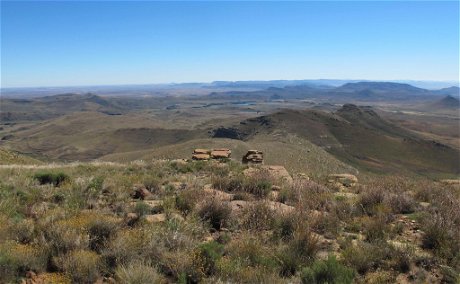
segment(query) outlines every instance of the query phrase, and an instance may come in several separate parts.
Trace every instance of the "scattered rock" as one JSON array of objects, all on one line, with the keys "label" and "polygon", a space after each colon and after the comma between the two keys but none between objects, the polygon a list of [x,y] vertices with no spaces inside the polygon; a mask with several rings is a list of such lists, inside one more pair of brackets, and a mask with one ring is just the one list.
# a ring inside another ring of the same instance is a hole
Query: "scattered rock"
[{"label": "scattered rock", "polygon": [[138,221],[139,217],[140,216],[136,213],[127,213],[126,217],[125,218],[125,223],[129,224],[127,225],[132,225]]},{"label": "scattered rock", "polygon": [[144,216],[144,219],[149,223],[157,223],[164,222],[166,219],[166,214],[162,213],[161,214],[147,215]]},{"label": "scattered rock", "polygon": [[238,212],[246,208],[250,205],[250,202],[241,200],[234,200],[230,202],[230,205],[232,209],[232,211],[237,212]]},{"label": "scattered rock", "polygon": [[268,207],[274,211],[275,211],[278,213],[284,214],[289,213],[295,211],[295,207],[291,206],[278,202],[272,201],[268,201]]},{"label": "scattered rock", "polygon": [[351,174],[332,174],[328,175],[328,183],[331,184],[338,184],[341,186],[348,187],[352,187],[356,185],[358,181],[357,177]]},{"label": "scattered rock", "polygon": [[281,189],[281,187],[277,185],[273,185],[272,188],[273,191],[280,191]]},{"label": "scattered rock", "polygon": [[133,191],[131,195],[133,197],[131,198],[144,200],[147,199],[153,199],[153,194],[142,184],[137,184],[133,185]]},{"label": "scattered rock", "polygon": [[278,180],[281,180],[288,183],[288,184],[292,184],[293,180],[293,179],[285,167],[281,166],[268,166],[268,168],[267,168],[272,177]]},{"label": "scattered rock", "polygon": [[444,179],[440,180],[441,183],[445,185],[460,185],[460,179]]},{"label": "scattered rock", "polygon": [[263,164],[263,152],[262,152],[258,150],[248,150],[248,152],[243,156],[242,161],[243,164]]},{"label": "scattered rock", "polygon": [[208,184],[206,185],[205,185],[203,190],[207,193],[211,195],[212,195],[212,197],[219,199],[217,200],[226,201],[232,201],[234,197],[234,194],[227,193],[222,191],[218,190],[212,188],[212,185]]},{"label": "scattered rock", "polygon": [[187,188],[187,184],[182,182],[170,182],[169,184],[173,186],[176,190],[185,190]]}]

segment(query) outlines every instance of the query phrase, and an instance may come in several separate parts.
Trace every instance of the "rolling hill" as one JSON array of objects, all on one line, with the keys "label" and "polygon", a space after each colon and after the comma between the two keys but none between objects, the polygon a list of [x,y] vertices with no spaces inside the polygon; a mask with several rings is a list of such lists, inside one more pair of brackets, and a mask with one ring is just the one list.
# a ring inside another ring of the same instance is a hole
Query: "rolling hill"
[{"label": "rolling hill", "polygon": [[334,113],[312,110],[299,111],[285,110],[269,115],[242,121],[239,125],[234,125],[218,128],[213,132],[213,136],[221,138],[226,137],[246,141],[250,141],[261,135],[269,135],[277,131],[288,133],[309,141],[322,148],[342,161],[364,171],[379,172],[410,172],[425,175],[433,173],[438,174],[460,174],[459,152],[452,148],[436,142],[423,139],[418,136],[383,119],[374,111],[370,108],[347,104]]}]

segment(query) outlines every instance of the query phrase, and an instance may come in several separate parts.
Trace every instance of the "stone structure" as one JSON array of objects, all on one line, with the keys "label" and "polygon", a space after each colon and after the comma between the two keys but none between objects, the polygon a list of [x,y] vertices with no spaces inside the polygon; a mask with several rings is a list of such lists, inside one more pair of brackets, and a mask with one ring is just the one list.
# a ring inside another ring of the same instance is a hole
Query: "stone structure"
[{"label": "stone structure", "polygon": [[263,152],[262,152],[258,150],[248,150],[248,152],[244,155],[242,159],[242,163],[247,164],[263,164]]},{"label": "stone structure", "polygon": [[230,158],[231,154],[231,150],[226,148],[220,148],[218,149],[209,150],[207,149],[195,149],[192,155],[192,159],[197,160],[221,159],[226,158]]}]

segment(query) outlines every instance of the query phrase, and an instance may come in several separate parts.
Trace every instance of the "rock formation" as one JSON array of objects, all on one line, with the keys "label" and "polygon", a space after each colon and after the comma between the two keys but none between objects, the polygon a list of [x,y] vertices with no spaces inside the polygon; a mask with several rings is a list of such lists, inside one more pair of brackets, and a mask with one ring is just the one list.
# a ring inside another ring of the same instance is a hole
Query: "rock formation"
[{"label": "rock formation", "polygon": [[263,152],[262,152],[258,150],[248,150],[248,152],[243,156],[242,161],[243,164],[262,164],[263,162]]}]

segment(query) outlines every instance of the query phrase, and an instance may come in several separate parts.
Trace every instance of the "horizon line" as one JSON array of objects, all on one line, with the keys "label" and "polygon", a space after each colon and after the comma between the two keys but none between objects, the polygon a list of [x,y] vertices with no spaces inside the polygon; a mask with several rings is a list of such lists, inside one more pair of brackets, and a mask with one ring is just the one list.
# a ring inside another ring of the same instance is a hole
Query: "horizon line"
[{"label": "horizon line", "polygon": [[374,82],[395,82],[399,83],[404,82],[415,82],[438,83],[452,83],[457,86],[460,85],[460,80],[435,80],[413,79],[346,79],[330,78],[332,79],[324,78],[319,78],[317,79],[271,79],[261,80],[257,79],[243,80],[224,80],[202,81],[191,81],[173,82],[151,83],[133,83],[107,84],[101,83],[103,84],[75,85],[58,85],[36,86],[21,86],[3,87],[2,88],[0,84],[0,90],[15,89],[29,89],[52,88],[72,88],[95,87],[107,87],[140,86],[167,86],[189,84],[212,84],[218,82],[227,82],[231,83],[238,82],[261,82],[284,81],[322,81],[320,80],[329,81],[351,81]]}]

